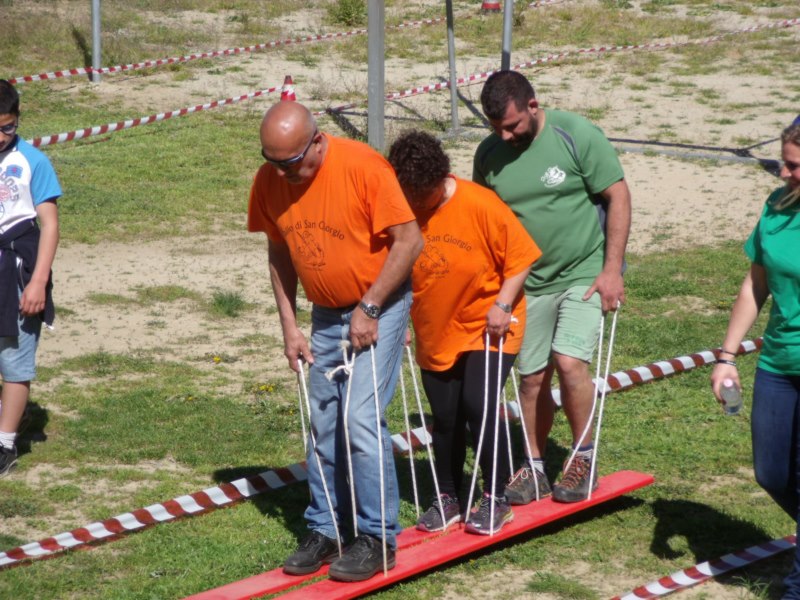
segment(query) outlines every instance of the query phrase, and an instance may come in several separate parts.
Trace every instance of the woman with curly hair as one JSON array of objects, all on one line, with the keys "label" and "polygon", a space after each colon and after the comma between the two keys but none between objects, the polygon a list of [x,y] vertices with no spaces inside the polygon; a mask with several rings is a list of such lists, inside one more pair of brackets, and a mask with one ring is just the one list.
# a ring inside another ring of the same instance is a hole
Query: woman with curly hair
[{"label": "woman with curly hair", "polygon": [[[712,390],[720,403],[722,382],[729,378],[739,388],[739,377],[734,358],[739,345],[754,323],[768,296],[772,295],[772,305],[755,376],[753,395],[751,428],[755,477],[758,482],[791,518],[797,521],[800,508],[798,485],[800,478],[800,261],[797,257],[800,253],[800,121],[784,130],[781,137],[783,166],[780,173],[786,184],[771,193],[767,200],[761,216],[745,245],[745,251],[752,263],[735,302],[719,358],[711,376]],[[786,588],[785,599],[800,599],[800,546],[797,547],[792,571],[785,580]]]},{"label": "woman with curly hair", "polygon": [[[479,460],[483,479],[483,494],[477,510],[471,512],[466,525],[467,531],[480,534],[495,533],[514,516],[503,494],[510,474],[504,427],[499,428],[496,470],[493,466],[498,363],[503,386],[521,345],[525,319],[525,303],[522,286],[533,262],[542,254],[517,219],[494,192],[451,174],[449,159],[435,136],[412,130],[400,136],[391,147],[388,158],[421,228],[426,244],[412,271],[413,302],[411,311],[416,343],[416,359],[421,368],[423,385],[433,413],[433,444],[439,495],[418,521],[417,528],[427,531],[440,531],[461,520],[460,491],[466,454],[466,425],[469,425],[473,449],[477,448],[484,415],[484,393],[488,384],[488,406]],[[490,340],[488,373],[485,366],[485,333]],[[499,355],[499,340],[504,339],[502,361]]]}]

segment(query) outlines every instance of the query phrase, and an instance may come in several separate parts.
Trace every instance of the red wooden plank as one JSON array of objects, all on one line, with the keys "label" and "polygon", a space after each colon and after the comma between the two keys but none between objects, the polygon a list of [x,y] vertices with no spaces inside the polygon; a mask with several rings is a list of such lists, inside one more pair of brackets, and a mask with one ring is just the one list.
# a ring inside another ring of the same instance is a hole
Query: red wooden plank
[{"label": "red wooden plank", "polygon": [[[326,565],[320,570],[308,575],[301,576],[287,575],[279,568],[187,597],[185,600],[246,600],[280,592],[327,574],[328,566]],[[402,550],[440,536],[446,533],[428,533],[419,531],[414,526],[402,531],[397,538],[398,548]],[[448,531],[453,531],[454,527]]]},{"label": "red wooden plank", "polygon": [[549,498],[526,506],[514,507],[515,519],[494,536],[483,536],[465,533],[459,530],[415,546],[398,553],[396,567],[385,576],[381,573],[364,582],[345,583],[327,579],[291,591],[280,597],[287,600],[294,598],[305,600],[342,600],[354,598],[400,581],[517,535],[618,497],[626,493],[651,484],[654,480],[652,476],[630,471],[621,471],[600,479],[600,487],[592,494],[591,500],[572,504],[555,503]]}]

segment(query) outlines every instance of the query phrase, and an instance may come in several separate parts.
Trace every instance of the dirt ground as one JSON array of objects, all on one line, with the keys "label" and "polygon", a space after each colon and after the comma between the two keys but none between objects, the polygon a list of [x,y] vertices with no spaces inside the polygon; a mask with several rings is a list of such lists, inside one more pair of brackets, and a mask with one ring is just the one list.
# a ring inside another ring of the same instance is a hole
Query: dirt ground
[{"label": "dirt ground", "polygon": [[[259,378],[288,377],[268,281],[264,237],[245,232],[245,215],[240,215],[240,234],[198,239],[179,238],[139,245],[108,242],[90,246],[63,239],[54,267],[57,305],[67,310],[58,319],[55,331],[44,333],[39,353],[41,366],[51,366],[66,358],[101,351],[194,360],[210,369],[217,368],[211,356],[238,355],[237,361],[227,365],[232,387],[241,386],[240,375],[257,373]],[[620,143],[621,159],[633,197],[633,225],[628,249],[635,254],[743,239],[755,223],[767,193],[780,182],[755,164],[723,160],[732,155],[716,153],[720,161],[690,161],[678,156],[641,153],[642,145]],[[524,71],[545,92],[538,95],[543,106],[583,112],[602,106],[602,116],[596,120],[609,137],[648,140],[667,123],[676,129],[679,137],[700,145],[737,146],[737,139],[770,140],[794,117],[766,102],[763,109],[746,109],[746,116],[721,123],[715,105],[668,93],[668,81],[652,83],[644,92],[628,85],[636,78],[622,73],[623,83],[610,90],[601,82],[613,73],[614,63],[595,56],[577,65]],[[169,85],[171,74],[155,72],[144,85],[125,76],[109,77],[93,91],[104,100],[120,99],[132,117],[169,110],[236,95],[281,83],[285,74],[294,74],[296,96],[316,111],[325,107],[325,101],[313,99],[323,90],[349,86],[366,90],[366,74],[337,63],[334,55],[311,71],[275,53],[254,53],[244,59],[220,59],[221,67],[240,60],[243,71],[210,75],[200,71],[179,85]],[[103,294],[135,298],[137,289],[159,285],[180,285],[209,299],[215,290],[236,291],[256,307],[237,319],[218,319],[184,302],[124,305],[124,310],[96,301]],[[776,83],[770,76],[704,75],[691,77],[698,89],[713,89],[728,104],[769,98]],[[499,572],[487,580],[467,582],[443,597],[452,599],[464,597],[464,587],[470,588],[470,597],[534,597],[524,589],[531,572]],[[449,93],[440,91],[388,104],[387,135],[391,135],[411,112],[429,118],[448,119]],[[411,69],[405,60],[387,63],[387,88],[395,81],[407,87],[431,82],[446,74],[446,65],[425,64]],[[486,130],[472,126],[451,152],[455,174],[470,178],[472,153]],[[599,581],[582,565],[574,565],[576,578],[593,584],[599,594],[610,596],[643,584],[623,574]],[[709,583],[682,597],[742,598],[742,588]],[[727,12],[720,28],[730,30],[771,20],[766,10],[746,18]],[[234,342],[253,333],[269,337],[263,352],[242,354]],[[481,71],[498,61],[484,57],[459,57],[459,76]],[[481,85],[465,87],[460,119],[474,116]],[[293,17],[297,35],[318,31],[319,14]],[[753,150],[756,157],[779,159],[779,145],[773,141]],[[544,54],[535,48],[516,52],[514,63]],[[336,135],[342,132],[326,118],[320,128]],[[201,27],[203,16],[183,15]],[[503,581],[502,596],[496,593],[498,579]],[[800,39],[799,27],[791,34]]]}]

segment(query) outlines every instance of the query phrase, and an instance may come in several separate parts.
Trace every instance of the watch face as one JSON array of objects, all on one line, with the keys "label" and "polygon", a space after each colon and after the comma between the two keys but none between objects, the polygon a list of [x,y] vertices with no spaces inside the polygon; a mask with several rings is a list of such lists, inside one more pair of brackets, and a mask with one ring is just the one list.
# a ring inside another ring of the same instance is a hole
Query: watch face
[{"label": "watch face", "polygon": [[367,304],[361,301],[360,307],[368,317],[375,319],[379,317],[381,310],[380,306],[375,305],[371,304]]}]

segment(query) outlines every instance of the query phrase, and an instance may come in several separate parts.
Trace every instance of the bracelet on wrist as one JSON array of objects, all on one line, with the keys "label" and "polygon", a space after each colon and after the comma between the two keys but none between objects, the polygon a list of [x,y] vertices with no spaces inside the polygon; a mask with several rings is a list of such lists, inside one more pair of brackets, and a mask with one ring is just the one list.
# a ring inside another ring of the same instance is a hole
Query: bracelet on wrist
[{"label": "bracelet on wrist", "polygon": [[727,354],[731,356],[736,356],[736,354],[735,352],[731,352],[722,348],[720,348],[719,353],[722,354],[722,353]]},{"label": "bracelet on wrist", "polygon": [[498,301],[497,300],[494,304],[498,307],[504,312],[507,313],[511,313],[513,308],[512,305],[503,303]]},{"label": "bracelet on wrist", "polygon": [[716,360],[716,364],[724,364],[736,367],[736,362],[731,360],[723,359],[719,358]]}]

